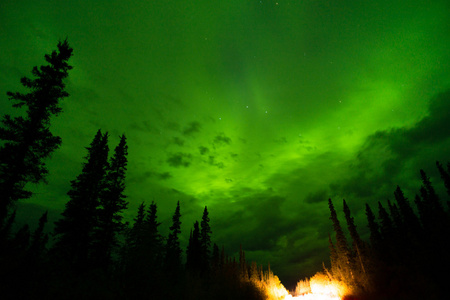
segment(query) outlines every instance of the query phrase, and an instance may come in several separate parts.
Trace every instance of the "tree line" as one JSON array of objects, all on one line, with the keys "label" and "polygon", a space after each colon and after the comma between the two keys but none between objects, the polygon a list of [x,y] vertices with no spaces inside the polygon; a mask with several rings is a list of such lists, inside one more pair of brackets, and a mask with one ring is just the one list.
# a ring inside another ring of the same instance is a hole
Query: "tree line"
[{"label": "tree line", "polygon": [[[450,244],[447,240],[450,236],[450,201],[443,202],[438,195],[425,171],[420,170],[421,184],[412,204],[398,185],[394,193],[394,201],[387,200],[385,204],[379,201],[375,213],[372,207],[366,203],[365,210],[370,237],[368,241],[362,240],[359,234],[347,203],[343,199],[343,210],[348,232],[347,236],[340,224],[332,199],[328,201],[335,237],[334,243],[330,235],[329,242],[331,268],[325,271],[331,279],[337,280],[345,283],[353,293],[362,299],[444,299],[449,277],[445,274],[450,268]],[[448,194],[450,197],[450,163],[447,164],[447,171],[440,162],[435,162]],[[346,240],[349,235],[351,241]]]},{"label": "tree line", "polygon": [[[15,232],[11,232],[16,214],[15,205],[17,201],[30,198],[33,193],[25,188],[28,183],[45,183],[48,172],[45,161],[61,144],[61,139],[50,132],[51,118],[62,112],[60,101],[69,96],[65,89],[64,81],[72,67],[68,63],[73,51],[66,40],[57,44],[57,50],[44,56],[48,65],[32,68],[33,78],[23,77],[20,83],[30,92],[26,93],[7,93],[15,108],[26,108],[25,113],[16,117],[4,115],[0,129],[0,241],[0,291],[3,299],[134,299],[138,298],[167,299],[267,299],[267,287],[274,282],[280,284],[278,278],[269,270],[258,269],[246,262],[244,252],[241,248],[239,261],[230,257],[213,242],[208,209],[205,205],[200,224],[197,220],[191,230],[184,263],[179,239],[181,232],[181,210],[179,201],[173,215],[168,237],[160,235],[156,203],[152,202],[147,206],[141,202],[132,225],[124,221],[123,214],[128,205],[125,187],[128,148],[125,134],[121,137],[111,156],[108,144],[108,132],[97,131],[87,150],[81,173],[70,182],[69,199],[51,235],[45,231],[48,212],[42,214],[37,228],[31,233],[28,223]],[[52,237],[53,245],[47,245]]]}]

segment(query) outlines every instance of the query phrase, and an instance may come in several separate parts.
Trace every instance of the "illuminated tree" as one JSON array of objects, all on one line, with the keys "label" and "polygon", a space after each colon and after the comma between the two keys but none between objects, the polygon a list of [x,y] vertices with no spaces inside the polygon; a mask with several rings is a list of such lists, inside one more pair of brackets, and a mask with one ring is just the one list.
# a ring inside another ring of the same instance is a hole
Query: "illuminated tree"
[{"label": "illuminated tree", "polygon": [[87,161],[83,166],[82,172],[75,180],[71,181],[71,188],[68,193],[70,199],[66,204],[65,209],[62,214],[62,218],[55,223],[55,230],[56,242],[53,248],[55,253],[75,267],[82,269],[88,267],[89,259],[91,254],[93,241],[93,234],[94,230],[98,224],[98,208],[100,204],[100,197],[105,188],[105,177],[108,166],[108,147],[107,143],[108,137],[108,133],[102,134],[99,129],[88,149],[88,154],[85,158]]},{"label": "illuminated tree", "polygon": [[331,215],[330,218],[332,220],[333,226],[336,236],[336,249],[339,255],[349,256],[348,255],[349,251],[347,243],[346,238],[340,225],[340,223],[337,217],[337,214],[331,199],[329,199],[328,202]]},{"label": "illuminated tree", "polygon": [[36,183],[45,181],[45,177],[48,172],[44,159],[60,146],[61,138],[52,134],[49,129],[51,116],[60,114],[62,110],[58,102],[69,95],[65,90],[64,80],[72,68],[67,62],[72,55],[72,50],[66,40],[57,44],[57,50],[45,55],[45,60],[50,64],[39,67],[33,67],[32,72],[34,79],[26,77],[21,78],[21,84],[31,92],[25,94],[18,92],[8,92],[7,94],[10,100],[14,101],[13,108],[19,108],[26,107],[26,115],[15,117],[6,114],[1,121],[3,127],[0,127],[0,138],[1,142],[0,153],[0,224],[1,226],[8,213],[8,209],[16,200],[28,198],[33,194],[24,188],[27,182]]},{"label": "illuminated tree", "polygon": [[356,229],[356,226],[354,222],[354,218],[351,215],[350,209],[349,208],[345,200],[343,200],[343,209],[345,216],[347,224],[347,227],[349,231],[351,237],[353,241],[353,244],[355,251],[362,251],[363,245],[363,243]]}]

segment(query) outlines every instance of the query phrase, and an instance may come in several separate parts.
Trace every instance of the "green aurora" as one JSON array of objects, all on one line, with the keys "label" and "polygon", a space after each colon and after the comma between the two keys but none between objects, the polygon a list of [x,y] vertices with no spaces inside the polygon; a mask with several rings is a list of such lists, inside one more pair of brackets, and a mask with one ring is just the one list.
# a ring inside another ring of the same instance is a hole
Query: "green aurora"
[{"label": "green aurora", "polygon": [[364,206],[391,198],[398,183],[410,199],[418,192],[420,168],[425,169],[433,182],[440,183],[435,164],[436,159],[444,163],[450,160],[450,50],[450,4],[447,0],[315,1],[256,0],[140,1],[6,1],[0,3],[0,108],[3,114],[13,112],[5,91],[20,91],[19,78],[30,75],[31,66],[44,64],[43,55],[54,49],[58,40],[67,37],[75,52],[67,85],[70,96],[63,103],[63,113],[52,121],[53,133],[62,137],[63,143],[48,162],[49,169],[48,184],[33,187],[37,195],[19,203],[18,216],[33,227],[44,210],[50,210],[50,221],[56,221],[68,198],[69,183],[81,170],[85,150],[99,128],[110,133],[110,150],[118,143],[120,133],[128,137],[129,161],[126,192],[130,203],[126,218],[132,220],[140,203],[156,201],[163,234],[167,232],[177,200],[181,203],[183,246],[195,220],[199,220],[204,206],[208,205],[214,241],[234,255],[242,244],[248,259],[271,267],[284,283],[290,283],[321,270],[322,261],[328,262],[328,233],[332,232],[327,202],[330,196],[340,211],[342,198],[346,199],[363,235],[367,233]]}]

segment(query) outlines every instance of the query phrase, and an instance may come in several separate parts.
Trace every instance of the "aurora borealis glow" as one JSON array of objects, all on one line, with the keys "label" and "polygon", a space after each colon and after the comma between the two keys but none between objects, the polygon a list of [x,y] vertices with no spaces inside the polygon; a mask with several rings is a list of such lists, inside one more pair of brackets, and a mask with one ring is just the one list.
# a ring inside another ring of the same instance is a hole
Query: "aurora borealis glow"
[{"label": "aurora borealis glow", "polygon": [[67,85],[70,96],[63,104],[63,113],[52,121],[52,131],[63,139],[62,146],[49,161],[49,184],[35,187],[37,195],[19,205],[18,215],[34,224],[43,210],[50,209],[50,220],[55,220],[68,198],[69,182],[80,172],[85,150],[99,128],[110,133],[110,149],[114,148],[123,132],[128,137],[129,161],[126,192],[130,203],[127,218],[131,220],[140,202],[157,201],[161,230],[166,231],[177,201],[181,202],[182,236],[185,241],[195,220],[200,219],[203,206],[208,205],[214,241],[232,253],[242,244],[248,259],[264,264],[270,261],[272,268],[282,281],[294,281],[319,271],[328,254],[327,241],[331,228],[326,200],[331,196],[340,210],[342,198],[346,199],[363,234],[367,231],[363,205],[391,197],[398,183],[410,199],[415,195],[421,167],[436,181],[435,160],[446,163],[450,158],[450,92],[450,4],[447,0],[431,1],[309,1],[209,0],[187,1],[6,1],[0,3],[0,108],[3,114],[13,112],[5,91],[19,91],[19,77],[29,76],[32,66],[44,64],[43,55],[54,49],[59,39],[67,38],[74,50],[73,67]]}]

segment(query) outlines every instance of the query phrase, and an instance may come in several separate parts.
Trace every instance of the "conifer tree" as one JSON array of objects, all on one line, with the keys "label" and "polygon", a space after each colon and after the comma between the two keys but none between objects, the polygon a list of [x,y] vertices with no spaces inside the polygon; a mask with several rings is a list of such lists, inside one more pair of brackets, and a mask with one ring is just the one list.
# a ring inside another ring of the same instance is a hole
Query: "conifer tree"
[{"label": "conifer tree", "polygon": [[159,234],[158,227],[162,224],[157,221],[157,205],[153,200],[148,209],[147,214],[145,218],[145,238],[144,242],[146,255],[155,269],[159,266],[162,259],[162,249],[163,237]]},{"label": "conifer tree", "polygon": [[375,219],[375,216],[372,211],[369,205],[366,202],[366,214],[368,222],[368,226],[370,231],[370,240],[371,246],[375,248],[376,249],[379,247],[382,240],[382,238],[379,230],[379,226]]},{"label": "conifer tree", "polygon": [[209,267],[210,254],[211,240],[211,234],[212,232],[209,224],[210,218],[209,220],[209,215],[206,205],[203,212],[203,214],[201,223],[200,240],[201,262],[201,267],[203,271],[208,271]]},{"label": "conifer tree", "polygon": [[337,217],[337,214],[331,199],[329,199],[328,202],[331,215],[330,218],[332,220],[333,226],[336,236],[336,249],[339,255],[349,256],[348,255],[349,251],[348,248],[346,238],[340,225],[340,223]]},{"label": "conifer tree", "polygon": [[336,247],[335,245],[337,259],[332,270],[333,274],[343,281],[350,285],[354,284],[354,280],[351,268],[352,268],[353,264],[352,258],[350,254],[347,243],[346,238],[343,232],[339,221],[337,217],[337,213],[331,200],[329,198],[328,203],[331,215],[330,218],[332,221],[336,237]]},{"label": "conifer tree", "polygon": [[343,203],[343,209],[347,224],[348,229],[351,237],[352,238],[355,251],[362,251],[363,245],[363,243],[356,229],[356,226],[354,222],[354,218],[351,215],[350,209],[349,208],[344,198]]},{"label": "conifer tree", "polygon": [[[240,274],[242,279],[246,280],[248,279],[248,275],[247,264],[245,256],[245,252],[242,248],[242,244],[240,245],[239,260],[239,264]],[[270,269],[270,266],[269,267]]]},{"label": "conifer tree", "polygon": [[390,213],[390,216],[393,221],[394,227],[396,232],[398,236],[402,236],[405,232],[405,230],[402,218],[399,210],[396,204],[392,204],[389,199],[387,200]]},{"label": "conifer tree", "polygon": [[38,260],[42,257],[46,250],[46,245],[48,241],[48,234],[44,233],[44,229],[46,222],[47,224],[47,219],[48,211],[47,211],[40,217],[37,229],[32,233],[29,251],[30,255],[34,260]]},{"label": "conifer tree", "polygon": [[384,207],[382,206],[381,202],[378,202],[379,210],[378,214],[381,222],[380,227],[380,232],[382,236],[385,241],[391,241],[394,237],[394,229],[392,221]]},{"label": "conifer tree", "polygon": [[139,205],[137,215],[134,219],[134,221],[133,225],[129,231],[128,230],[126,241],[126,246],[132,249],[139,247],[142,245],[145,238],[145,229],[144,222],[146,214],[145,213],[145,203],[143,202]]},{"label": "conifer tree", "polygon": [[65,209],[62,214],[62,218],[55,223],[55,231],[56,241],[52,252],[67,262],[80,270],[86,269],[89,265],[89,260],[92,253],[93,237],[94,230],[98,224],[98,208],[100,204],[100,197],[105,187],[105,176],[108,165],[108,147],[107,143],[108,137],[108,133],[102,134],[99,129],[88,149],[88,154],[86,157],[87,162],[84,163],[82,171],[75,180],[71,181],[71,188],[68,193],[70,199],[66,204]]},{"label": "conifer tree", "polygon": [[335,247],[332,241],[331,236],[329,233],[329,244],[330,258],[331,268],[333,269],[337,269],[338,267],[338,255]]},{"label": "conifer tree", "polygon": [[122,135],[118,146],[115,148],[114,153],[107,168],[104,188],[100,195],[100,206],[98,212],[98,223],[95,229],[95,259],[98,265],[103,268],[107,268],[112,263],[112,253],[118,246],[118,235],[125,229],[125,225],[122,221],[123,217],[121,214],[127,207],[126,195],[124,195],[125,185],[125,175],[127,163],[127,148],[125,135]]},{"label": "conifer tree", "polygon": [[34,79],[26,77],[21,78],[21,84],[31,91],[25,94],[18,92],[8,92],[7,94],[10,100],[15,102],[12,107],[17,108],[26,107],[26,115],[15,117],[6,114],[1,121],[3,127],[0,127],[0,140],[2,141],[0,149],[0,228],[8,213],[8,208],[17,200],[31,197],[31,192],[25,189],[26,182],[37,183],[45,181],[45,177],[48,172],[44,161],[61,143],[61,138],[50,133],[50,120],[53,115],[58,115],[62,110],[59,104],[61,100],[69,95],[65,90],[64,80],[68,75],[68,71],[73,68],[67,63],[73,51],[66,40],[57,44],[57,50],[45,55],[45,60],[50,64],[39,67],[33,67],[32,72]]},{"label": "conifer tree", "polygon": [[419,220],[415,214],[407,199],[404,195],[403,192],[399,186],[397,184],[397,187],[394,193],[395,198],[399,208],[403,220],[408,231],[414,235],[418,235],[420,230],[421,230]]},{"label": "conifer tree", "polygon": [[166,245],[165,260],[165,264],[164,264],[169,275],[176,278],[179,273],[181,265],[181,250],[180,246],[179,237],[178,237],[181,232],[181,223],[180,204],[178,200],[176,209],[174,214],[172,218],[172,223]]},{"label": "conifer tree", "polygon": [[212,265],[212,269],[217,272],[221,267],[220,260],[220,251],[218,246],[215,242],[213,245],[212,258],[211,257]]},{"label": "conifer tree", "polygon": [[447,193],[450,197],[450,174],[449,176],[450,170],[450,163],[447,165],[449,172],[445,171],[442,165],[438,162],[440,161],[436,161],[436,164],[438,169],[447,191]]},{"label": "conifer tree", "polygon": [[126,230],[125,237],[125,243],[121,250],[121,267],[126,274],[126,278],[130,280],[130,273],[134,276],[138,273],[138,269],[143,265],[142,261],[143,253],[143,246],[145,238],[145,226],[144,222],[146,214],[145,213],[145,203],[143,202],[139,205],[136,217],[133,220],[134,222],[132,226]]},{"label": "conifer tree", "polygon": [[196,272],[200,271],[201,267],[201,255],[200,234],[200,230],[198,221],[194,222],[194,227],[193,232],[191,229],[191,233],[188,246],[186,252],[186,269],[192,272]]}]

